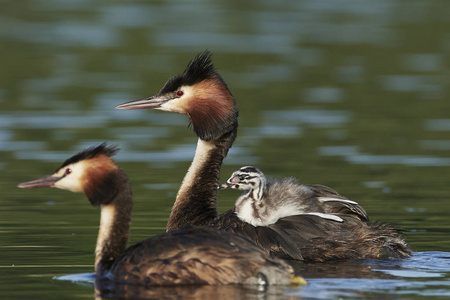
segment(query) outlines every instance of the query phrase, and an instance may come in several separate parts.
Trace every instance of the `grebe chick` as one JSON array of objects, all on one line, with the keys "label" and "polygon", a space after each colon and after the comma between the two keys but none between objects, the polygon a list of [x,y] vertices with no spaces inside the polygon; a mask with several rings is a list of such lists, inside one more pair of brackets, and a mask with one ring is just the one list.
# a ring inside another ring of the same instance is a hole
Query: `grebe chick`
[{"label": "grebe chick", "polygon": [[283,261],[269,256],[266,252],[238,235],[203,227],[188,227],[149,238],[126,249],[131,218],[132,202],[131,188],[127,176],[111,157],[117,152],[118,148],[104,144],[83,151],[66,160],[52,175],[19,184],[18,187],[23,188],[54,187],[74,192],[85,193],[91,204],[100,207],[101,215],[100,226],[95,253],[95,268],[97,281],[143,285],[147,286],[158,285],[197,284],[215,285],[232,284],[289,284],[293,269]]},{"label": "grebe chick", "polygon": [[[333,260],[396,257],[407,257],[411,254],[408,246],[393,226],[370,224],[355,217],[355,213],[346,209],[337,215],[344,221],[339,222],[312,215],[298,215],[282,218],[277,222],[268,226],[254,226],[238,219],[233,208],[218,217],[217,208],[217,189],[219,185],[221,165],[236,137],[238,125],[238,111],[236,102],[225,82],[213,66],[210,52],[206,51],[199,54],[190,61],[183,73],[170,78],[155,96],[118,105],[116,109],[137,109],[150,108],[188,115],[193,129],[198,138],[197,146],[194,158],[181,184],[167,224],[167,231],[181,228],[187,225],[208,226],[242,235],[273,254],[285,258],[314,262]],[[320,197],[333,199],[337,198],[345,199],[330,188],[318,185],[310,186],[313,192]],[[323,205],[333,207],[332,200]]]},{"label": "grebe chick", "polygon": [[365,210],[355,202],[344,198],[332,197],[318,197],[312,188],[307,185],[299,184],[295,178],[285,178],[282,180],[267,180],[264,174],[257,168],[253,166],[245,166],[232,173],[231,177],[225,183],[218,187],[222,189],[232,188],[246,191],[237,200],[235,206],[236,214],[241,220],[256,226],[265,226],[276,223],[279,219],[290,216],[304,214],[312,214],[323,218],[340,222],[342,218],[331,214],[340,213],[346,213],[362,220],[369,220]]}]

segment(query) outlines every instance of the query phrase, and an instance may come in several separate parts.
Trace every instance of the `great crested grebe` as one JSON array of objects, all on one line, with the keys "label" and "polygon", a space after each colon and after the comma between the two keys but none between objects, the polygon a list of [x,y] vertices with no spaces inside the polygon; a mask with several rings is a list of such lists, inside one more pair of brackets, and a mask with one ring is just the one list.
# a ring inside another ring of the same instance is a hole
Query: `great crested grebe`
[{"label": "great crested grebe", "polygon": [[[337,215],[343,222],[326,219],[316,215],[299,215],[282,218],[275,223],[268,226],[254,226],[239,219],[232,209],[217,217],[217,191],[221,165],[236,137],[238,124],[238,111],[235,100],[224,81],[215,69],[209,51],[199,54],[189,63],[184,72],[169,79],[163,87],[155,96],[118,105],[116,109],[136,109],[151,108],[188,115],[192,126],[198,137],[197,147],[193,161],[179,189],[167,226],[168,231],[180,228],[189,224],[200,226],[209,226],[237,233],[248,238],[274,255],[286,258],[308,261],[323,261],[343,259],[401,257],[409,257],[411,252],[408,246],[394,227],[381,224],[372,224],[355,217],[354,212],[343,211]],[[340,198],[332,189],[317,185],[313,188],[321,197]]]},{"label": "great crested grebe", "polygon": [[333,214],[340,213],[344,213],[364,221],[368,221],[368,217],[364,209],[355,202],[340,196],[335,192],[335,197],[321,197],[317,190],[324,189],[332,190],[323,186],[310,186],[298,183],[295,178],[286,178],[282,180],[267,180],[264,174],[257,168],[253,166],[244,166],[233,173],[226,183],[219,186],[220,189],[234,189],[245,190],[244,194],[237,199],[235,206],[236,215],[242,220],[255,226],[267,226],[276,223],[279,219],[290,216],[302,214],[312,214],[327,219],[341,222],[344,220]]},{"label": "great crested grebe", "polygon": [[[202,284],[211,285],[236,284],[289,284],[292,277],[292,268],[280,259],[269,256],[267,252],[238,235],[205,227],[188,227],[149,238],[126,249],[129,234],[132,206],[132,192],[127,176],[111,157],[119,148],[104,144],[83,151],[66,160],[52,175],[19,184],[18,187],[23,188],[54,187],[75,192],[85,193],[91,204],[101,208],[101,218],[95,253],[95,268],[97,281],[106,280],[114,282],[149,286],[155,285]],[[294,277],[297,283],[302,282],[300,277]]]}]

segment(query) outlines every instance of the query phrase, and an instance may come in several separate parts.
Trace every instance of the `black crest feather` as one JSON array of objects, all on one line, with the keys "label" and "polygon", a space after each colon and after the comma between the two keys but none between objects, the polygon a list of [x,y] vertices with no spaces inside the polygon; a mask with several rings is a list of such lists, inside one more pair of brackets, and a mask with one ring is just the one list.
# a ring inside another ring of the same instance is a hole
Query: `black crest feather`
[{"label": "black crest feather", "polygon": [[190,61],[183,73],[170,78],[158,94],[165,94],[169,93],[174,92],[180,87],[184,85],[190,86],[200,82],[208,78],[215,77],[223,82],[223,80],[217,72],[214,67],[211,57],[212,57],[212,53],[206,50],[198,54]]},{"label": "black crest feather", "polygon": [[97,146],[91,147],[84,150],[71,157],[64,161],[62,165],[58,168],[58,170],[68,165],[87,159],[93,158],[98,155],[101,154],[105,155],[110,157],[114,155],[119,151],[118,147],[114,145],[110,145],[105,142]]},{"label": "black crest feather", "polygon": [[182,75],[185,80],[187,85],[192,85],[199,82],[212,76],[220,76],[215,69],[211,58],[212,54],[207,50],[203,51],[205,52],[200,53],[193,58],[188,65]]}]

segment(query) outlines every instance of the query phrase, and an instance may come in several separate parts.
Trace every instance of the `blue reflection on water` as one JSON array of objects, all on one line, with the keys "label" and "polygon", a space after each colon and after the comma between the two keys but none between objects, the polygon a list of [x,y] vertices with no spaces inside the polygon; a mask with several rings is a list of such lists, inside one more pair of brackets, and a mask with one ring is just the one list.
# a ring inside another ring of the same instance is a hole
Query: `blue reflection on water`
[{"label": "blue reflection on water", "polygon": [[442,88],[437,76],[423,75],[386,75],[382,77],[382,85],[385,90],[401,92],[418,92],[422,91],[433,92],[440,92]]},{"label": "blue reflection on water", "polygon": [[245,138],[244,142],[254,143],[253,139],[271,138],[275,138],[279,137],[279,138],[296,136],[299,137],[302,135],[302,129],[298,127],[290,126],[278,126],[274,125],[272,126],[266,125],[268,126],[263,126],[252,128],[244,128],[242,134]]},{"label": "blue reflection on water", "polygon": [[53,277],[53,279],[65,281],[69,281],[80,285],[87,286],[94,286],[95,278],[95,273],[81,273],[79,274],[71,274]]},{"label": "blue reflection on water", "polygon": [[340,102],[343,98],[343,90],[335,87],[316,87],[318,88],[313,88],[305,89],[304,96],[303,98],[309,102],[320,103],[329,103]]},{"label": "blue reflection on water", "polygon": [[450,166],[450,158],[445,158],[429,156],[409,155],[376,155],[359,153],[359,148],[356,146],[326,146],[318,148],[319,154],[325,156],[341,156],[348,162],[358,164],[368,164],[372,165],[381,164],[399,164],[409,166]]},{"label": "blue reflection on water", "polygon": [[[384,299],[388,294],[390,299],[396,295],[450,296],[450,282],[448,279],[450,275],[450,253],[444,252],[431,251],[429,252],[416,252],[411,258],[403,260],[395,260],[367,261],[365,264],[369,265],[374,273],[379,272],[392,276],[392,279],[356,278],[315,278],[307,279],[309,285],[299,290],[290,290],[289,295],[298,295],[310,299],[338,299],[342,297],[350,297],[356,299],[366,299],[370,293],[372,299]],[[430,281],[429,278],[436,278]]]},{"label": "blue reflection on water", "polygon": [[270,123],[274,122],[277,124],[298,124],[296,125],[304,124],[310,127],[319,128],[338,128],[344,124],[349,122],[352,116],[352,112],[348,111],[341,111],[319,110],[291,110],[287,111],[266,111],[265,116],[266,122]]},{"label": "blue reflection on water", "polygon": [[450,131],[450,119],[429,119],[424,121],[424,126],[426,130],[435,131]]},{"label": "blue reflection on water", "polygon": [[406,55],[403,59],[403,63],[405,67],[412,71],[421,72],[434,72],[442,70],[443,66],[444,66],[443,59],[442,55],[429,53],[427,54],[410,54]]},{"label": "blue reflection on water", "polygon": [[418,142],[423,149],[434,150],[450,150],[450,140],[422,140]]}]

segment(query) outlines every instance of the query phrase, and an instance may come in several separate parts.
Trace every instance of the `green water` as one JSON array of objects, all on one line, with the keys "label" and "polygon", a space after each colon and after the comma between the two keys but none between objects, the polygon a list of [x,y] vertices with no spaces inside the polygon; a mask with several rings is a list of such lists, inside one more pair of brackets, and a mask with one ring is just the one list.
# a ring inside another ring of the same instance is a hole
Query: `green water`
[{"label": "green water", "polygon": [[[212,50],[215,64],[237,99],[240,112],[239,136],[224,163],[221,174],[224,180],[241,165],[256,165],[266,174],[273,177],[296,176],[301,182],[325,184],[362,205],[372,219],[393,224],[406,230],[405,237],[416,253],[413,259],[403,262],[358,262],[301,267],[310,283],[308,287],[270,290],[265,293],[237,288],[152,291],[149,297],[242,298],[387,299],[446,299],[450,294],[449,192],[447,175],[450,164],[450,104],[448,100],[450,37],[449,3],[445,1],[365,1],[349,0],[237,2],[233,1],[211,3],[194,1],[150,2],[106,1],[34,1],[0,1],[0,4],[0,249],[0,290],[4,299],[77,299],[94,297],[93,284],[54,279],[58,276],[93,272],[93,251],[98,228],[99,212],[81,195],[52,189],[18,190],[17,183],[51,173],[67,158],[85,147],[108,141],[123,148],[116,158],[132,180],[135,201],[130,243],[163,232],[177,190],[194,154],[196,137],[187,127],[188,119],[184,116],[155,111],[119,111],[113,109],[118,103],[154,95],[169,77],[181,72],[192,57],[205,49]],[[220,191],[219,211],[231,208],[239,194],[235,191]]]}]

